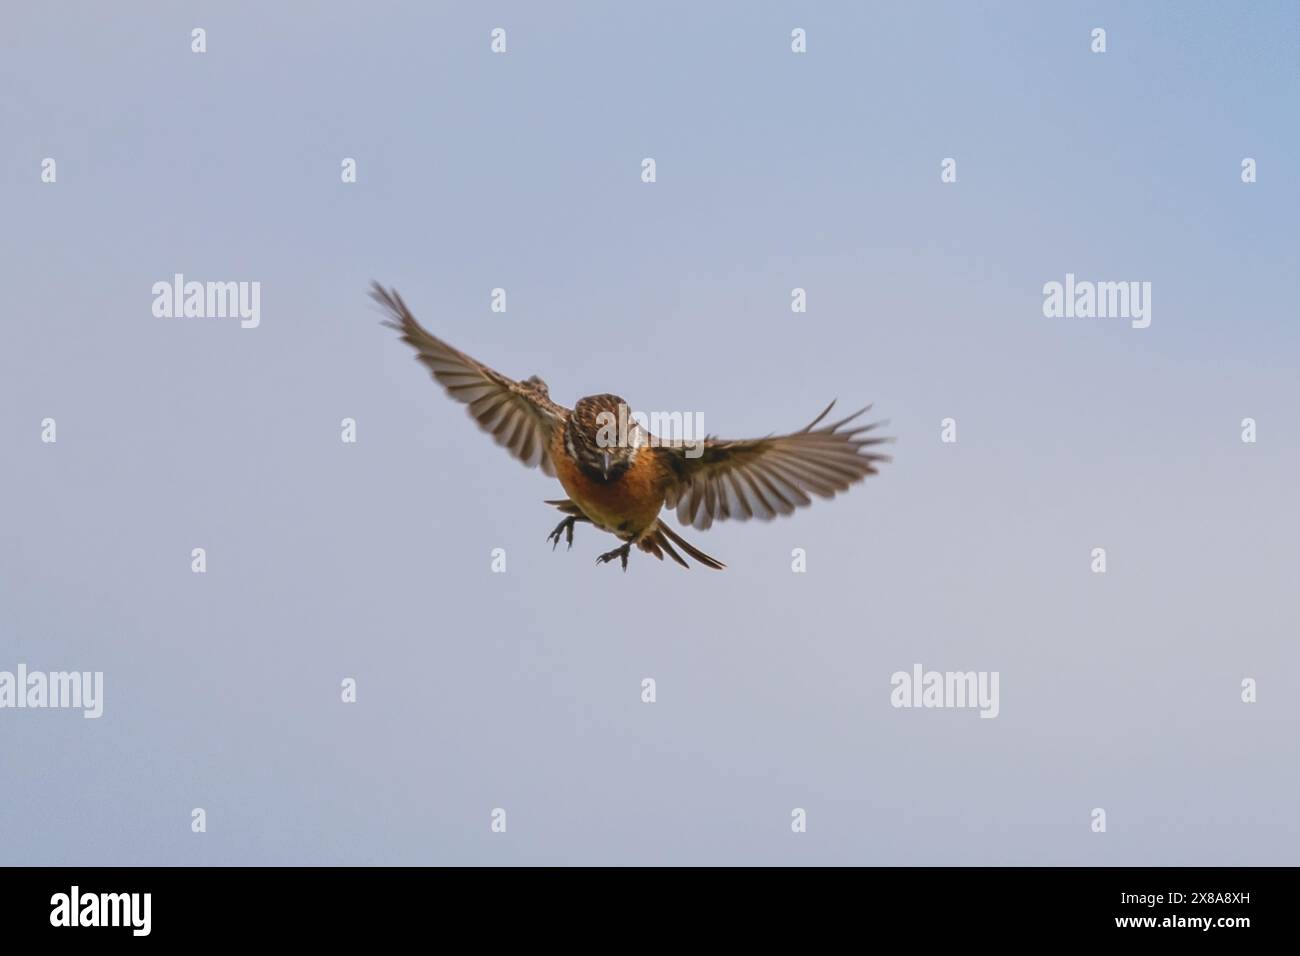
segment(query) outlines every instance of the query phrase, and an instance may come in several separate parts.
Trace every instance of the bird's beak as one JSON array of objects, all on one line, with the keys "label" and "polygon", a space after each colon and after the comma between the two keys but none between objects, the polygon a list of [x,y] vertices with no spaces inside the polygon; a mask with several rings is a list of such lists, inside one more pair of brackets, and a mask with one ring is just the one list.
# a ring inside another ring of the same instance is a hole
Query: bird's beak
[{"label": "bird's beak", "polygon": [[610,456],[607,450],[603,454],[603,476],[608,479],[610,464]]}]

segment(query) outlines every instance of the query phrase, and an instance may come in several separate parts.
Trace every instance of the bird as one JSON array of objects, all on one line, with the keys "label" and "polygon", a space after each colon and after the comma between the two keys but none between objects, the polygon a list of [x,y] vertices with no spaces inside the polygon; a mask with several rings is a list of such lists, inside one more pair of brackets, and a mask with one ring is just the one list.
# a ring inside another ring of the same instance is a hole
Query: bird
[{"label": "bird", "polygon": [[618,440],[613,440],[612,422],[628,422],[628,404],[615,393],[584,396],[570,409],[551,400],[546,382],[536,375],[516,381],[449,345],[422,328],[395,289],[387,289],[375,281],[369,293],[385,315],[382,324],[396,330],[451,398],[467,405],[469,415],[517,460],[557,479],[569,497],[544,501],[567,515],[547,537],[554,551],[563,535],[571,550],[576,523],[587,523],[620,539],[623,545],[596,557],[598,565],[618,559],[625,572],[632,547],[663,560],[665,554],[684,568],[691,567],[682,553],[704,567],[720,571],[727,566],[683,539],[663,518],[664,508],[674,510],[681,524],[706,531],[714,521],[775,518],[811,504],[811,494],[828,500],[877,471],[877,465],[892,460],[877,447],[893,440],[873,433],[887,422],[859,423],[869,406],[831,424],[823,424],[835,401],[801,431],[755,439],[727,440],[710,436],[694,441],[649,435],[634,417]]}]

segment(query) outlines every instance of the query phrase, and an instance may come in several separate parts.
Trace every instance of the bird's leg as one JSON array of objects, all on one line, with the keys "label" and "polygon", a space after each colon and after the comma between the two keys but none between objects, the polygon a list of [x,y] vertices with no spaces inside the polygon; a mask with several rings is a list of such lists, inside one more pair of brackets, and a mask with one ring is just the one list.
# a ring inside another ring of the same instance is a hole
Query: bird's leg
[{"label": "bird's leg", "polygon": [[574,529],[575,523],[579,521],[586,521],[590,519],[574,515],[566,518],[547,536],[547,540],[553,540],[553,551],[558,544],[562,533],[564,533],[568,549],[572,548]]},{"label": "bird's leg", "polygon": [[611,561],[617,557],[621,560],[622,569],[626,571],[628,563],[628,559],[632,542],[630,541],[619,548],[601,555],[597,559],[597,563],[606,563]]}]

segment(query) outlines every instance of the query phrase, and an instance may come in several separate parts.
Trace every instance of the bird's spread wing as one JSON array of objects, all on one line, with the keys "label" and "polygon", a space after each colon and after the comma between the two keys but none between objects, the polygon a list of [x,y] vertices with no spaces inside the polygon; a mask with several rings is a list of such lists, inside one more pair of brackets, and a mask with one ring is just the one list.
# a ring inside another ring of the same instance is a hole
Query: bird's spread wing
[{"label": "bird's spread wing", "polygon": [[544,381],[534,376],[522,382],[515,381],[468,356],[427,332],[414,318],[398,293],[374,283],[370,295],[389,315],[385,324],[402,332],[402,339],[416,349],[418,359],[429,367],[434,377],[454,399],[467,404],[469,413],[496,441],[529,467],[538,466],[549,476],[556,475],[548,450],[553,429],[567,418],[569,410],[551,401]]},{"label": "bird's spread wing", "polygon": [[677,479],[667,492],[665,505],[676,510],[680,522],[706,530],[714,520],[758,518],[765,521],[811,503],[809,493],[828,499],[876,471],[876,465],[890,457],[869,449],[891,439],[866,435],[883,422],[844,428],[867,409],[832,424],[816,427],[832,409],[834,401],[812,423],[797,433],[750,440],[721,440],[710,437],[703,441],[702,454],[690,458],[690,444],[675,443],[664,449]]}]

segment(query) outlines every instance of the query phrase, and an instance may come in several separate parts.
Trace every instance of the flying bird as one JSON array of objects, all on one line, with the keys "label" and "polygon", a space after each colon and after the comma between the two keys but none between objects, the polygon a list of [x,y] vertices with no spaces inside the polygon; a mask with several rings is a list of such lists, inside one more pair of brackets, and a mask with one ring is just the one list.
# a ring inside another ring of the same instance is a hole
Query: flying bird
[{"label": "flying bird", "polygon": [[884,422],[850,425],[871,406],[831,424],[822,424],[834,402],[806,427],[791,434],[744,440],[705,439],[695,443],[647,435],[635,421],[628,426],[626,440],[610,442],[610,422],[626,420],[628,404],[612,393],[582,397],[571,410],[550,400],[547,384],[536,375],[516,382],[431,335],[417,322],[398,293],[375,283],[370,295],[387,314],[384,324],[397,330],[452,398],[466,404],[470,415],[518,460],[558,479],[569,498],[545,501],[567,515],[547,538],[555,549],[562,534],[571,549],[575,523],[588,523],[621,539],[623,546],[598,556],[597,564],[619,559],[625,572],[632,546],[663,560],[665,553],[684,568],[690,566],[677,548],[706,568],[721,569],[726,565],[685,541],[661,516],[663,508],[675,509],[679,522],[706,531],[715,520],[771,519],[812,503],[809,494],[829,499],[871,474],[890,457],[872,449],[890,439],[868,434]]}]

